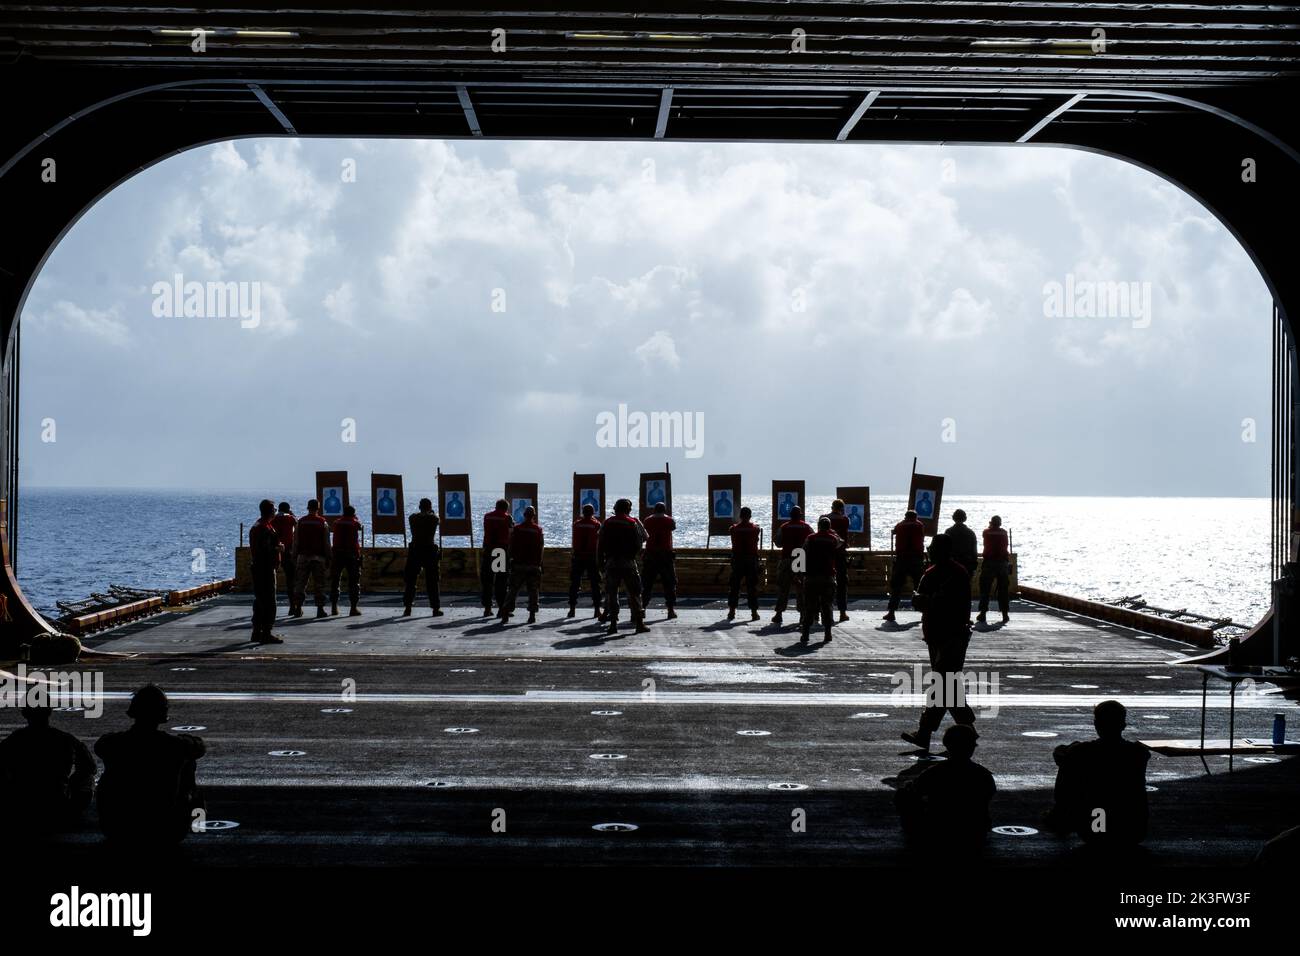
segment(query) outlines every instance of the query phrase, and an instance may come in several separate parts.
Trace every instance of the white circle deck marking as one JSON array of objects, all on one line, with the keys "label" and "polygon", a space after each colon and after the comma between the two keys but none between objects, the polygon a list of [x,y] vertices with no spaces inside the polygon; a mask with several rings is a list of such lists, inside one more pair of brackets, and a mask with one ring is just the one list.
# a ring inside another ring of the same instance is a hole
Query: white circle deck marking
[{"label": "white circle deck marking", "polygon": [[1173,678],[1169,675],[1145,675],[1146,679],[1155,680],[1169,680]]},{"label": "white circle deck marking", "polygon": [[477,728],[461,727],[449,727],[444,729],[443,733],[456,734],[471,734],[480,732]]},{"label": "white circle deck marking", "polygon": [[83,712],[85,708],[81,706],[73,705],[63,707],[53,708],[54,712],[71,713]]},{"label": "white circle deck marking", "polygon": [[429,781],[425,783],[425,786],[433,788],[450,788],[455,786],[455,784],[451,782],[438,780],[439,781]]},{"label": "white circle deck marking", "polygon": [[301,750],[278,750],[274,751],[271,751],[267,754],[274,757],[296,757],[306,755],[306,752]]},{"label": "white circle deck marking", "polygon": [[474,673],[477,671],[475,669],[465,668],[456,668],[450,670],[450,673]]},{"label": "white circle deck marking", "polygon": [[871,672],[866,676],[873,678],[890,678],[895,675],[889,673],[875,672]]},{"label": "white circle deck marking", "polygon": [[592,826],[592,830],[600,832],[631,832],[639,829],[637,825],[626,823],[600,823]]},{"label": "white circle deck marking", "polygon": [[596,710],[591,712],[591,715],[596,716],[617,716],[622,714],[622,711],[610,710]]},{"label": "white circle deck marking", "polygon": [[1029,836],[1036,835],[1039,831],[1031,827],[1016,825],[1006,825],[992,828],[992,832],[1000,835],[1009,836]]},{"label": "white circle deck marking", "polygon": [[1158,792],[1159,788],[1153,785],[1149,784],[1145,786],[1145,791],[1150,793],[1151,792]]},{"label": "white circle deck marking", "polygon": [[170,728],[173,732],[190,733],[202,731],[208,729],[203,725],[180,725]]},{"label": "white circle deck marking", "polygon": [[1242,759],[1248,762],[1263,764],[1271,764],[1281,762],[1280,758],[1275,756],[1249,756]]},{"label": "white circle deck marking", "polygon": [[808,785],[797,783],[782,782],[778,783],[767,784],[767,789],[781,791],[800,791],[808,789]]},{"label": "white circle deck marking", "polygon": [[589,759],[602,760],[622,760],[627,759],[625,754],[611,753],[600,753],[596,754],[591,754]]},{"label": "white circle deck marking", "polygon": [[611,670],[590,670],[589,673],[596,675],[608,675],[616,673]]},{"label": "white circle deck marking", "polygon": [[1170,719],[1168,715],[1158,714],[1144,714],[1143,717],[1147,719],[1156,720],[1165,720]]},{"label": "white circle deck marking", "polygon": [[345,714],[352,713],[354,709],[348,708],[323,708],[320,713],[327,714]]},{"label": "white circle deck marking", "polygon": [[239,827],[239,823],[234,821],[224,820],[208,820],[201,822],[197,822],[191,826],[192,832],[214,832],[234,829]]},{"label": "white circle deck marking", "polygon": [[771,732],[763,730],[738,730],[736,735],[757,737],[760,736],[767,736],[771,735]]},{"label": "white circle deck marking", "polygon": [[1023,674],[1010,674],[1006,675],[1009,679],[1025,680],[1033,679],[1033,675]]},{"label": "white circle deck marking", "polygon": [[310,668],[310,672],[317,673],[330,673],[335,672],[336,669],[331,667],[314,667]]},{"label": "white circle deck marking", "polygon": [[1028,731],[1022,733],[1022,736],[1037,738],[1053,738],[1058,736],[1057,732],[1037,731]]},{"label": "white circle deck marking", "polygon": [[887,713],[881,712],[864,712],[851,715],[849,719],[860,719],[883,718],[889,716]]},{"label": "white circle deck marking", "polygon": [[1085,684],[1073,684],[1069,686],[1073,689],[1078,689],[1085,690],[1098,689],[1099,685]]},{"label": "white circle deck marking", "polygon": [[169,669],[174,672],[192,672],[196,671],[196,668],[192,667],[173,667]]}]

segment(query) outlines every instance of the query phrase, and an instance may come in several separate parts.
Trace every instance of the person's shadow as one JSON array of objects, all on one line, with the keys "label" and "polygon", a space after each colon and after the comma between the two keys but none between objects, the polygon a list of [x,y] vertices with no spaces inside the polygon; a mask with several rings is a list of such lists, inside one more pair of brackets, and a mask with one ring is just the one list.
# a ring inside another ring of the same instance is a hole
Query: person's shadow
[{"label": "person's shadow", "polygon": [[780,656],[793,658],[805,656],[815,653],[817,648],[822,645],[805,644],[797,642],[785,647],[779,647],[774,649],[774,653]]}]

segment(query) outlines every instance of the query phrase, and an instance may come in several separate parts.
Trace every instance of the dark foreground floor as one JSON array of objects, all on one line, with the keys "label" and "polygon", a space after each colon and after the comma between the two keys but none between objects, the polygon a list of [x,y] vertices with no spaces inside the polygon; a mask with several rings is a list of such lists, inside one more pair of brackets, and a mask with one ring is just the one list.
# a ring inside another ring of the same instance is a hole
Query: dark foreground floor
[{"label": "dark foreground floor", "polygon": [[[367,602],[365,617],[282,622],[283,646],[261,649],[246,643],[248,602],[233,596],[102,634],[90,640],[81,668],[103,673],[107,699],[102,717],[62,713],[57,722],[89,741],[126,725],[125,696],[144,682],[158,682],[174,699],[169,727],[198,727],[210,750],[199,769],[212,820],[235,825],[193,835],[181,858],[202,865],[538,864],[893,865],[908,862],[892,805],[894,785],[927,765],[898,735],[916,725],[917,701],[907,685],[923,652],[915,613],[902,612],[897,628],[882,624],[878,604],[859,601],[831,644],[799,648],[795,629],[723,619],[722,605],[695,603],[671,624],[652,610],[652,634],[609,639],[586,617],[566,621],[559,606],[544,607],[537,625],[485,623],[469,606],[403,620],[393,600]],[[1202,715],[1200,674],[1175,664],[1194,649],[1038,607],[1017,604],[1011,625],[975,634],[966,668],[984,675],[978,758],[997,778],[994,825],[1037,830],[1054,780],[1053,745],[1091,736],[1090,709],[1096,701],[1115,696],[1130,706],[1130,734],[1144,739],[1196,737]],[[1154,832],[1136,866],[1230,866],[1249,862],[1265,839],[1299,822],[1300,762],[1259,754],[1237,758],[1229,776],[1226,757],[1209,757],[1210,776],[1195,757],[1152,757],[1149,778]],[[1039,832],[994,833],[986,857],[993,864],[1074,866],[1078,844]],[[1263,686],[1238,696],[1237,737],[1266,737],[1279,710],[1295,728],[1300,712]],[[68,862],[111,859],[92,825],[59,839],[47,852]],[[1209,737],[1227,737],[1226,693],[1211,686]],[[19,723],[9,709],[0,710],[0,734]]]}]

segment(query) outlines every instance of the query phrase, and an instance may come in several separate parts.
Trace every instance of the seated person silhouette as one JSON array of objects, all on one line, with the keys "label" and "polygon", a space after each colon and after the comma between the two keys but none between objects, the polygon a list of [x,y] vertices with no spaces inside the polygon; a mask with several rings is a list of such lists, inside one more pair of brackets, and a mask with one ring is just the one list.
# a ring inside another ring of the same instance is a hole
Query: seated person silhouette
[{"label": "seated person silhouette", "polygon": [[1058,746],[1053,753],[1058,769],[1055,790],[1055,804],[1045,817],[1047,827],[1061,835],[1074,832],[1090,845],[1112,847],[1137,845],[1145,838],[1148,824],[1148,805],[1144,776],[1150,752],[1143,744],[1121,737],[1126,725],[1126,708],[1116,700],[1107,700],[1096,705],[1093,718],[1099,739]]},{"label": "seated person silhouette", "polygon": [[47,833],[75,826],[90,804],[97,765],[87,746],[72,734],[50,726],[52,710],[49,706],[26,705],[21,710],[27,726],[15,730],[0,742],[0,806],[13,831]]},{"label": "seated person silhouette", "polygon": [[947,759],[927,769],[899,789],[894,797],[902,827],[910,841],[938,852],[968,853],[976,851],[983,845],[991,825],[989,806],[996,789],[993,774],[972,759],[978,735],[970,725],[957,724],[949,727],[942,737]]},{"label": "seated person silhouette", "polygon": [[463,518],[465,515],[465,509],[461,493],[457,492],[449,492],[447,496],[446,511],[446,517],[451,518]]},{"label": "seated person silhouette", "polygon": [[134,722],[128,730],[106,734],[94,746],[105,767],[97,792],[101,829],[110,840],[137,846],[180,842],[191,829],[194,810],[204,807],[195,779],[196,761],[206,753],[205,743],[196,736],[166,733],[158,728],[168,717],[168,699],[162,690],[151,683],[134,693],[127,714]]}]

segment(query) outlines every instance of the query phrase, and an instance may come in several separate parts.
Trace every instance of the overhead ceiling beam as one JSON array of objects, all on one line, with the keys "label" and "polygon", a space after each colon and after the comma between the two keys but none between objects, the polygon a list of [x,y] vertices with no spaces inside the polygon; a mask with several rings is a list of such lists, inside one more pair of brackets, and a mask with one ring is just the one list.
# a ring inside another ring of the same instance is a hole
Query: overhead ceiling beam
[{"label": "overhead ceiling beam", "polygon": [[879,96],[881,91],[873,90],[865,95],[852,114],[840,130],[836,137],[837,141],[845,141],[865,113]]},{"label": "overhead ceiling beam", "polygon": [[1024,143],[1029,141],[1056,118],[1061,115],[1084,99],[1086,93],[1076,93],[1052,110],[1017,139],[1017,143]]},{"label": "overhead ceiling beam", "polygon": [[467,88],[463,85],[458,85],[456,89],[458,98],[471,134],[476,137],[481,137],[483,133],[472,101]]},{"label": "overhead ceiling beam", "polygon": [[279,123],[287,134],[296,135],[297,131],[285,113],[275,103],[259,84],[249,84],[249,88]]},{"label": "overhead ceiling beam", "polygon": [[670,87],[666,87],[661,92],[658,113],[654,135],[654,139],[661,139],[665,137],[674,90]]}]

